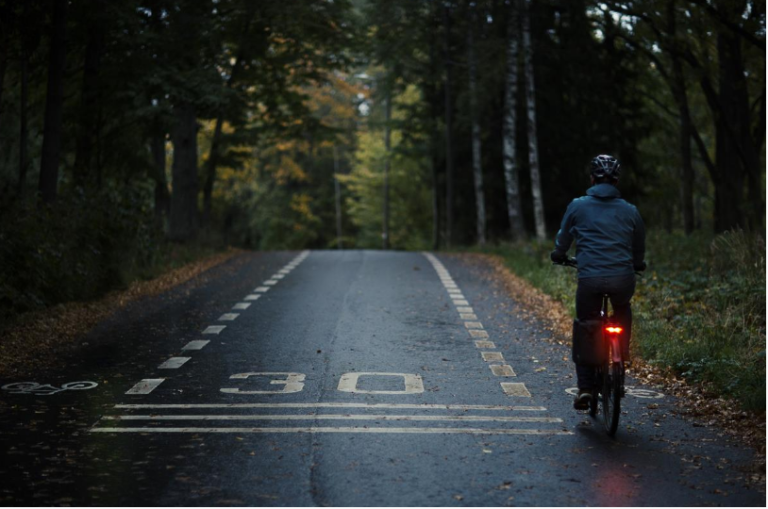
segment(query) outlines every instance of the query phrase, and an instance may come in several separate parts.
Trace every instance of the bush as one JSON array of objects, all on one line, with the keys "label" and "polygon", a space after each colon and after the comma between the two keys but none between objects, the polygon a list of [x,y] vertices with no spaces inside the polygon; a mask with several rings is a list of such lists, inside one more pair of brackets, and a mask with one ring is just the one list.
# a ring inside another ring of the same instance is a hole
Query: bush
[{"label": "bush", "polygon": [[[699,232],[691,236],[651,231],[647,240],[648,274],[639,280],[634,300],[633,351],[649,362],[670,367],[677,373],[693,381],[708,383],[721,394],[734,396],[746,409],[764,410],[766,389],[765,350],[765,240],[739,231],[713,237]],[[574,315],[575,275],[559,267],[552,267],[549,261],[550,243],[532,243],[501,246],[496,252],[504,257],[509,267],[516,273],[555,298],[566,304]]]},{"label": "bush", "polygon": [[10,202],[0,213],[0,318],[4,324],[14,315],[72,300],[88,300],[99,296],[108,290],[124,285],[144,268],[154,264],[162,238],[161,232],[154,226],[150,200],[146,190],[141,188],[128,188],[119,192],[108,190],[90,196],[78,191],[62,197],[52,205],[38,208],[31,202]]}]

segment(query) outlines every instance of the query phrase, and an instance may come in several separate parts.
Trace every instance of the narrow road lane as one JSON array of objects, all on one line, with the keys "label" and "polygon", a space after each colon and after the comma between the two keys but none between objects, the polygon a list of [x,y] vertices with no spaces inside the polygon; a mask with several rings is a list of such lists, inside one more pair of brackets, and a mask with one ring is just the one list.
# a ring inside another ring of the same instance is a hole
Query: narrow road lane
[{"label": "narrow road lane", "polygon": [[[616,440],[606,437],[599,422],[571,409],[572,370],[567,349],[542,341],[543,332],[521,317],[513,300],[506,296],[487,267],[470,265],[456,257],[416,253],[356,251],[253,254],[213,270],[201,287],[184,287],[124,309],[89,334],[82,358],[36,382],[53,388],[17,384],[28,380],[3,380],[0,443],[6,456],[0,467],[2,504],[153,505],[765,505],[765,494],[743,485],[751,452],[730,445],[711,431],[693,426],[671,415],[672,399],[652,388],[636,386],[625,400],[626,411]],[[48,394],[72,381],[97,383]]]}]

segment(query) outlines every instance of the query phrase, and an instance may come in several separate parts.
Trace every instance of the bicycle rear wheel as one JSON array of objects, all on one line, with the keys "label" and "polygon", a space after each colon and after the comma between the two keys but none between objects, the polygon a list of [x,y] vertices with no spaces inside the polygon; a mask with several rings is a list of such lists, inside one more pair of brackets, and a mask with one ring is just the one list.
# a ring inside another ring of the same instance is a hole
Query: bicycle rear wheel
[{"label": "bicycle rear wheel", "polygon": [[605,428],[609,436],[614,436],[617,430],[620,416],[621,388],[622,381],[621,374],[621,365],[608,361],[606,365],[603,369],[603,377],[602,384],[601,399],[603,418]]}]

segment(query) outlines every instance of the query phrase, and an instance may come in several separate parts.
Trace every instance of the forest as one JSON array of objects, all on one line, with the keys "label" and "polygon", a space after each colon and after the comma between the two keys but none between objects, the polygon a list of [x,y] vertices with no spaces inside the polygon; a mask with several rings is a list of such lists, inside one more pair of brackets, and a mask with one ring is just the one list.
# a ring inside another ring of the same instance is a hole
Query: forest
[{"label": "forest", "polygon": [[[185,259],[230,245],[248,249],[472,249],[497,246],[520,253],[546,251],[568,203],[589,188],[588,162],[597,154],[612,154],[622,162],[621,194],[638,207],[655,239],[690,262],[670,279],[679,282],[716,259],[717,238],[735,233],[765,278],[765,2],[758,0],[284,0],[278,3],[243,0],[0,0],[0,320],[67,301],[92,299],[139,278],[147,278],[177,258]],[[751,352],[765,352],[765,308],[749,326],[763,339]],[[765,294],[761,284],[738,303]],[[660,267],[677,261],[659,255]]]}]

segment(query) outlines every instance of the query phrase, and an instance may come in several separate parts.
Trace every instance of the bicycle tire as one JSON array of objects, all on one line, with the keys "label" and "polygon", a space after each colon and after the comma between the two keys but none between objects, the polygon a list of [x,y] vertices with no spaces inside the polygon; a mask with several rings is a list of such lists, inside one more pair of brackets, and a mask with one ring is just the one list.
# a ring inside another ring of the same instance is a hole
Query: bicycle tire
[{"label": "bicycle tire", "polygon": [[621,409],[621,365],[609,361],[605,371],[606,375],[603,379],[603,385],[602,404],[604,425],[608,436],[615,436],[618,427]]}]

